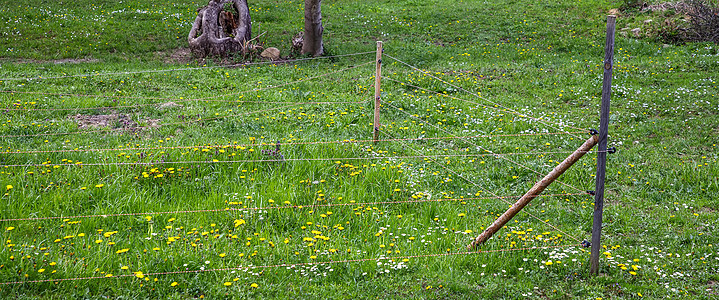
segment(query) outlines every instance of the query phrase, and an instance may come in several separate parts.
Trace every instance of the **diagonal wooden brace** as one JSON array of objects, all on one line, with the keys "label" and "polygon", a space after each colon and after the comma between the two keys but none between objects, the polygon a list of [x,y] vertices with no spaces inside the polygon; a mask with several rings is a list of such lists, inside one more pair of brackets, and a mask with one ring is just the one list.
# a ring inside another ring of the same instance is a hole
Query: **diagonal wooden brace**
[{"label": "diagonal wooden brace", "polygon": [[485,242],[508,222],[532,200],[540,195],[548,186],[568,169],[585,154],[593,148],[598,143],[599,139],[597,135],[592,135],[588,140],[562,162],[558,165],[548,174],[538,182],[502,215],[496,220],[471,243],[466,247],[469,250]]}]

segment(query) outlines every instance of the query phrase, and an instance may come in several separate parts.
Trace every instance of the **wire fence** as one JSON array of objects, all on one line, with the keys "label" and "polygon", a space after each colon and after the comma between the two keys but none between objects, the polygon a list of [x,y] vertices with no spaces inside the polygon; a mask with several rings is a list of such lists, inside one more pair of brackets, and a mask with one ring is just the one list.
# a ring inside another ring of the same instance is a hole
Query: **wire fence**
[{"label": "wire fence", "polygon": [[[485,101],[495,106],[500,107],[513,114],[517,115],[521,117],[529,118],[533,120],[544,124],[550,126],[547,122],[534,117],[523,114],[496,102],[487,99],[477,94],[466,89],[446,81],[438,77],[433,75],[429,71],[422,70],[417,67],[407,63],[392,56],[388,54],[386,56],[416,71],[423,73],[424,75],[439,81],[452,87],[462,91],[484,101]],[[579,128],[565,124],[555,124],[561,127],[565,127],[572,128],[578,130],[582,130]],[[464,101],[479,105],[478,103],[475,103],[468,100],[462,100]]]},{"label": "wire fence", "polygon": [[[201,149],[231,148],[242,147],[269,146],[276,146],[278,142],[270,143],[260,143],[240,144],[226,144],[204,145],[176,146],[152,147],[134,147],[112,148],[86,149],[39,150],[17,150],[13,151],[9,149],[0,152],[4,154],[30,154],[53,153],[90,152],[121,151],[135,151],[158,150],[192,149],[196,148]],[[579,134],[583,132],[555,132],[553,133],[547,132],[545,133],[498,134],[489,134],[466,136],[453,136],[431,137],[388,139],[373,140],[369,139],[365,140],[345,139],[347,140],[327,141],[289,142],[280,144],[283,146],[304,145],[348,144],[357,143],[408,141],[424,141],[439,140],[462,139],[487,138],[508,137],[542,136],[553,135]],[[572,153],[570,152],[556,151],[558,152],[530,152],[533,154],[543,154]],[[502,155],[514,155],[516,154],[505,153]]]},{"label": "wire fence", "polygon": [[193,123],[211,121],[227,118],[236,117],[268,112],[281,109],[299,106],[302,104],[294,104],[290,105],[282,106],[269,109],[265,109],[248,112],[237,114],[233,114],[216,117],[194,119],[186,121],[165,123],[155,125],[151,125],[123,128],[124,127],[112,128],[107,128],[92,130],[70,132],[48,133],[29,134],[9,135],[0,135],[0,138],[38,137],[45,136],[59,136],[94,133],[109,132],[129,132],[133,133],[145,129],[153,129],[166,126],[177,125],[185,125]]},{"label": "wire fence", "polygon": [[4,81],[27,81],[36,80],[59,79],[83,77],[108,76],[123,75],[154,73],[160,73],[186,71],[191,71],[221,68],[233,68],[257,65],[266,65],[271,64],[275,65],[316,60],[334,59],[335,58],[364,55],[375,53],[374,51],[327,56],[302,58],[298,59],[250,62],[226,65],[196,67],[180,68],[153,70],[129,71],[123,72],[93,73],[69,75],[51,76],[24,77],[12,78],[4,78],[0,79],[0,83]]},{"label": "wire fence", "polygon": [[[469,144],[475,146],[475,147],[491,154],[493,157],[507,161],[513,164],[537,174],[544,175],[543,173],[535,170],[529,167],[524,164],[514,161],[503,156],[502,154],[493,152],[485,147],[481,146],[470,141],[464,140]],[[426,121],[411,114],[391,104],[386,104],[389,106],[407,115],[412,118],[425,122]],[[561,181],[557,180],[555,181],[559,183],[578,191],[582,191],[582,189],[576,187]],[[439,130],[448,134],[452,135],[452,133],[436,125],[430,123],[426,123],[429,125]]]},{"label": "wire fence", "polygon": [[[244,208],[228,207],[215,209],[187,210],[152,212],[122,213],[63,216],[35,217],[19,218],[0,219],[0,222],[35,221],[66,219],[103,218],[128,216],[169,215],[175,215],[195,213],[212,213],[242,211],[275,210],[286,209],[311,209],[349,206],[354,207],[373,206],[395,204],[404,204],[431,203],[438,202],[452,202],[478,200],[507,199],[517,199],[522,196],[496,196],[494,197],[477,197],[455,198],[422,199],[408,200],[344,203],[313,204],[309,205],[286,205],[255,207],[242,207]],[[565,193],[561,194],[553,194],[537,195],[537,197],[557,197],[578,196],[589,195],[586,193]]]},{"label": "wire fence", "polygon": [[[441,164],[434,160],[432,162],[451,173],[461,178],[470,184],[480,189],[480,191],[486,191],[495,197],[492,197],[502,201],[510,205],[514,204],[503,197],[498,196],[498,195],[490,190],[485,188],[479,184],[474,181],[469,179],[463,175]],[[521,210],[521,212],[526,214],[546,225],[568,236],[577,241],[580,240],[576,237],[563,231],[556,226],[549,223],[526,210]],[[406,146],[412,148],[409,148],[415,151],[417,150],[409,145]]]},{"label": "wire fence", "polygon": [[517,248],[490,250],[485,250],[428,254],[401,256],[390,256],[384,257],[355,259],[337,260],[318,262],[290,263],[269,265],[247,266],[242,266],[226,268],[203,269],[159,272],[142,273],[144,272],[128,274],[68,278],[18,281],[0,282],[0,285],[10,285],[34,283],[74,281],[81,280],[106,279],[121,278],[132,278],[137,277],[142,278],[146,276],[157,276],[179,274],[193,274],[211,272],[219,272],[258,269],[281,268],[281,267],[292,268],[302,266],[307,266],[365,262],[374,261],[397,261],[409,259],[456,256],[476,254],[483,254],[514,251],[519,251],[542,250],[572,247],[578,245],[556,245],[552,246]]},{"label": "wire fence", "polygon": [[[356,207],[386,205],[398,205],[483,200],[499,200],[511,205],[510,199],[517,199],[522,196],[503,196],[483,187],[466,175],[451,169],[436,160],[443,158],[493,157],[536,174],[544,174],[524,164],[508,158],[507,156],[561,154],[570,153],[574,151],[541,151],[497,153],[471,140],[480,138],[550,136],[568,135],[577,137],[588,130],[524,114],[442,79],[385,53],[389,58],[424,75],[469,94],[491,105],[486,105],[473,101],[445,94],[385,76],[381,78],[416,89],[488,109],[501,109],[522,118],[528,119],[552,128],[556,132],[501,134],[459,135],[424,120],[389,102],[382,103],[409,118],[425,123],[446,135],[431,137],[395,137],[385,130],[380,130],[389,138],[378,140],[298,141],[283,143],[264,143],[201,145],[153,147],[116,147],[89,149],[23,150],[6,150],[1,153],[7,155],[66,153],[88,153],[118,151],[136,151],[186,149],[211,149],[215,148],[311,145],[378,143],[398,143],[418,154],[414,155],[379,155],[372,157],[353,156],[343,157],[309,157],[300,158],[286,157],[276,158],[267,156],[261,159],[165,161],[131,162],[51,163],[31,164],[1,164],[0,168],[23,167],[135,166],[139,165],[218,164],[277,162],[347,161],[380,159],[389,160],[421,159],[439,166],[448,173],[461,178],[469,184],[492,195],[484,197],[444,197],[435,199],[425,198],[409,200],[314,204],[308,205],[278,205],[258,207],[228,207],[211,209],[76,215],[70,216],[48,216],[0,219],[0,222],[22,222],[65,219],[99,218],[223,212],[292,209],[310,209],[334,207]],[[289,104],[284,106],[209,118],[199,118],[186,121],[128,128],[110,128],[72,132],[59,132],[11,135],[0,135],[0,138],[55,136],[75,134],[104,133],[118,131],[134,132],[141,130],[173,125],[182,125],[261,113],[308,104],[357,104],[367,101],[308,102],[292,103],[276,101],[243,101],[218,99],[254,92],[266,91],[358,68],[373,63],[367,62],[326,73],[276,85],[239,92],[192,99],[180,99],[161,97],[145,97],[31,92],[23,91],[0,91],[9,94],[60,96],[172,101],[176,102],[205,101],[268,104]],[[550,246],[464,252],[455,252],[372,258],[364,258],[315,262],[277,264],[257,266],[241,266],[226,268],[187,270],[145,273],[144,276],[152,276],[287,267],[291,268],[300,266],[438,257],[512,251],[524,251],[568,247],[577,245]],[[186,71],[225,67],[239,67],[255,64],[299,62],[318,58],[309,58],[298,60],[177,69],[83,74],[26,78],[5,78],[0,81],[41,80],[96,76],[106,76]],[[428,155],[417,149],[415,141],[438,141],[456,140],[473,146],[484,153],[446,154]],[[136,108],[159,105],[157,103],[144,103],[131,105],[72,108],[8,108],[4,111],[58,111]],[[134,277],[138,274],[124,274],[111,276],[97,276],[0,282],[0,285],[14,285],[19,284]],[[532,218],[577,242],[579,238],[526,210],[521,210]],[[586,191],[564,182],[556,181],[578,192],[538,195],[536,197],[563,197],[589,195]],[[375,52],[363,52],[332,57],[355,56],[369,54]]]}]

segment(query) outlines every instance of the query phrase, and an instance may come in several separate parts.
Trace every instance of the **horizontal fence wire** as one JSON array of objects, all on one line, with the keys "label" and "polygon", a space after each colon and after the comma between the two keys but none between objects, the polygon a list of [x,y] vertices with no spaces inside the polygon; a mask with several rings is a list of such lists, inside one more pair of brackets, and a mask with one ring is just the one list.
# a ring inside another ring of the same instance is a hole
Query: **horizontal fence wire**
[{"label": "horizontal fence wire", "polygon": [[274,108],[229,115],[209,118],[200,118],[187,121],[167,123],[162,124],[125,128],[111,128],[92,130],[72,132],[49,133],[18,135],[0,135],[0,138],[32,137],[47,136],[55,136],[68,135],[94,133],[107,132],[127,131],[133,133],[138,130],[147,129],[151,129],[173,125],[182,125],[200,122],[217,120],[231,117],[235,117],[267,112],[280,109],[298,106],[302,104],[293,104]]},{"label": "horizontal fence wire", "polygon": [[[159,98],[149,98],[133,97],[131,98],[148,99],[152,99],[173,100],[174,104],[188,102],[217,102],[226,103],[249,104],[284,104],[289,103],[310,105],[317,104],[357,104],[366,102],[364,101],[321,101],[299,102],[275,101],[254,101],[232,100],[194,99]],[[0,111],[69,111],[96,110],[118,109],[135,108],[154,106],[160,106],[166,103],[147,103],[145,104],[96,107],[59,108],[48,108],[22,109],[0,108]],[[101,97],[114,98],[114,96],[98,96],[96,97]],[[94,95],[74,95],[77,96],[86,96],[91,97]],[[18,92],[8,91],[12,93],[24,93],[22,92]],[[242,93],[247,93],[255,90],[250,90]],[[32,92],[26,92],[29,94],[35,94]],[[7,91],[0,91],[1,92],[9,92]]]},{"label": "horizontal fence wire", "polygon": [[[481,190],[485,190],[494,196],[494,198],[502,201],[508,204],[513,205],[513,203],[487,189],[483,187],[477,183],[467,178],[461,174],[433,160],[431,161],[444,169],[457,176],[463,179]],[[525,210],[519,211],[525,213],[535,219],[577,241],[579,241],[579,239],[570,234],[563,231],[556,226],[551,224],[544,220]],[[409,147],[412,151],[418,152],[418,151],[406,143],[404,142],[399,142]],[[389,134],[383,131],[384,134],[389,135]],[[588,194],[585,190],[584,194]],[[516,198],[519,199],[521,196]]]},{"label": "horizontal fence wire", "polygon": [[[293,81],[271,86],[232,93],[218,95],[199,98],[185,99],[176,99],[172,102],[179,103],[201,101],[223,102],[236,103],[241,103],[240,101],[234,100],[216,100],[219,98],[244,94],[254,92],[270,90],[323,77],[361,67],[374,62],[367,62],[361,64],[326,73]],[[1,109],[8,111],[55,111],[78,110],[104,109],[121,108],[134,108],[146,106],[151,106],[161,104],[159,103],[152,103],[150,104],[143,104],[119,106],[93,107],[77,108],[42,109]],[[173,100],[172,98],[147,98],[150,99],[154,99]],[[311,102],[314,103],[336,103],[334,102]],[[361,103],[364,101],[359,101],[357,102],[347,102],[350,103]],[[289,103],[287,102],[276,102],[279,103]],[[133,99],[143,99],[137,97]],[[266,102],[257,102],[261,104]],[[106,97],[114,97],[112,96],[103,96]]]},{"label": "horizontal fence wire", "polygon": [[[551,125],[547,124],[548,122],[559,126],[564,127],[572,128],[576,130],[583,130],[580,128],[565,124],[559,124],[554,122],[541,120],[538,118],[526,115],[498,103],[494,102],[479,95],[475,93],[471,92],[466,89],[446,81],[438,77],[431,74],[430,72],[422,70],[415,66],[414,66],[388,54],[383,54],[386,56],[412,69],[441,82],[462,91],[474,96],[482,100],[502,108],[511,113],[520,116],[529,118],[546,125],[551,127]],[[481,105],[480,104],[467,100],[463,100],[477,105]]]},{"label": "horizontal fence wire", "polygon": [[[523,164],[514,161],[503,156],[499,153],[495,153],[481,146],[471,142],[471,141],[466,140],[464,141],[480,149],[489,153],[494,154],[493,157],[507,161],[513,164],[535,173],[539,175],[546,175],[527,166]],[[409,113],[404,110],[397,107],[388,103],[384,103],[387,105],[413,118],[421,121],[426,123],[431,126],[447,134],[453,135],[452,133],[440,127],[433,124],[429,123],[424,120]],[[583,190],[569,184],[559,180],[554,181],[578,191],[582,191]]]},{"label": "horizontal fence wire", "polygon": [[[290,105],[271,109],[231,115],[204,119],[200,119],[187,121],[162,124],[151,126],[146,126],[126,128],[113,128],[84,131],[59,133],[47,133],[37,134],[15,135],[0,135],[0,138],[31,137],[46,136],[68,135],[103,132],[124,131],[132,131],[142,129],[154,128],[171,125],[179,125],[197,122],[221,119],[223,118],[234,117],[250,114],[264,112],[288,107],[292,107],[302,105],[297,103]],[[266,88],[260,90],[275,88],[286,85],[316,78],[356,68],[372,63],[368,62],[363,64],[357,65],[312,77],[301,80]],[[204,101],[203,99],[215,98],[216,96],[197,99],[195,100]],[[222,96],[232,95],[234,94],[228,94]]]},{"label": "horizontal fence wire", "polygon": [[[286,162],[297,161],[343,161],[366,160],[399,159],[415,159],[422,158],[426,159],[435,158],[443,158],[458,157],[462,158],[469,157],[495,157],[498,155],[535,155],[552,154],[573,153],[576,151],[556,152],[527,152],[505,153],[469,154],[414,155],[396,156],[357,157],[341,157],[319,158],[279,158],[257,159],[233,160],[219,160],[215,159],[211,160],[189,161],[161,161],[139,162],[119,162],[97,163],[85,163],[81,162],[56,164],[50,163],[28,164],[12,164],[0,165],[0,168],[19,167],[61,167],[65,166],[72,167],[95,166],[114,166],[137,165],[166,165],[189,164],[217,164],[240,163]],[[266,155],[271,156],[275,157],[275,155]],[[582,153],[589,153],[589,151]]]},{"label": "horizontal fence wire", "polygon": [[[65,216],[39,217],[18,218],[0,219],[0,222],[31,221],[37,221],[63,219],[103,218],[113,217],[157,215],[200,213],[211,213],[241,211],[274,210],[287,209],[309,209],[335,207],[350,206],[370,206],[394,204],[411,204],[422,203],[445,202],[452,202],[476,200],[509,199],[518,199],[522,196],[513,196],[480,197],[454,198],[423,199],[407,200],[348,203],[336,203],[303,205],[290,205],[240,208],[229,207],[214,209],[169,211],[153,212],[119,213],[115,214],[100,214]],[[553,197],[584,196],[588,193],[564,193],[562,194],[553,194],[537,195],[537,197]]]},{"label": "horizontal fence wire", "polygon": [[[40,150],[36,150],[0,151],[0,154],[29,154],[52,153],[85,152],[122,151],[162,150],[186,149],[203,148],[203,149],[241,147],[270,146],[276,146],[276,143],[261,143],[257,144],[230,144],[178,146],[150,147],[142,147],[87,149]],[[357,140],[351,139],[347,140],[329,141],[294,142],[282,143],[281,146],[302,145],[331,144],[335,144],[339,143],[343,144],[356,143],[381,142],[406,141],[437,140],[452,139],[477,138],[514,137],[531,136],[558,135],[562,135],[574,133],[584,133],[582,132],[560,132],[556,133],[535,133],[513,134],[478,135],[468,136],[427,137],[421,138],[386,139],[378,140]],[[544,152],[547,153],[555,153],[553,152]]]},{"label": "horizontal fence wire", "polygon": [[[398,256],[356,259],[340,260],[333,260],[320,262],[290,263],[270,265],[250,266],[242,266],[225,268],[189,270],[163,272],[141,273],[142,276],[155,276],[185,274],[194,274],[210,272],[236,271],[241,270],[279,268],[280,267],[291,268],[302,266],[321,265],[375,261],[394,261],[408,259],[454,256],[464,255],[496,253],[502,252],[521,251],[542,250],[573,247],[579,245],[557,245],[552,246],[513,248],[490,250],[483,250],[463,252],[453,252],[429,254],[420,255]],[[0,285],[10,285],[36,283],[53,282],[57,283],[67,281],[120,278],[135,277],[139,275],[137,272],[132,274],[126,274],[107,276],[98,276],[54,279],[32,280],[21,281],[1,282]]]},{"label": "horizontal fence wire", "polygon": [[[386,76],[382,76],[382,78],[403,85],[407,86],[424,91],[428,92],[433,93],[441,97],[444,97],[461,101],[485,108],[490,109],[496,110],[498,108],[496,107],[479,103],[469,100],[449,95],[428,89],[394,79]],[[525,118],[530,119],[554,129],[562,131],[572,135],[578,137],[575,132],[571,132],[571,133],[555,127],[549,124],[554,124],[560,126],[569,126],[546,120],[547,121],[514,111],[508,110],[505,107],[505,111],[506,111],[521,118]],[[580,129],[582,128],[572,127],[571,128],[576,129]]]},{"label": "horizontal fence wire", "polygon": [[132,71],[121,72],[99,73],[93,73],[70,75],[38,77],[16,78],[0,78],[0,82],[5,81],[15,81],[24,80],[28,81],[33,80],[58,79],[80,77],[112,76],[115,75],[126,75],[152,73],[187,71],[220,68],[233,68],[256,65],[279,64],[288,64],[298,62],[313,60],[338,58],[342,57],[355,56],[375,53],[375,51],[364,52],[327,56],[303,58],[299,59],[256,62],[242,63],[228,65],[224,65],[200,67],[181,68],[154,70]]}]

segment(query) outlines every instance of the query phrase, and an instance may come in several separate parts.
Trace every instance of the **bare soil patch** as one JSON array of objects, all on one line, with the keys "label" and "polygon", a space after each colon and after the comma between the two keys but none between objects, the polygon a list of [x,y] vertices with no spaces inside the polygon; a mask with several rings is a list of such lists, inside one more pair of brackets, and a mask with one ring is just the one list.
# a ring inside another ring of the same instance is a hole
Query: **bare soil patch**
[{"label": "bare soil patch", "polygon": [[161,58],[163,62],[168,64],[179,63],[186,64],[194,61],[192,54],[189,48],[180,48],[176,49],[164,51],[155,52],[156,57]]},{"label": "bare soil patch", "polygon": [[26,64],[30,63],[35,64],[44,64],[48,63],[57,64],[68,64],[91,63],[95,63],[101,60],[94,58],[80,58],[78,59],[70,58],[67,59],[45,60],[24,59],[20,59],[12,62],[20,64]]},{"label": "bare soil patch", "polygon": [[100,115],[85,115],[79,114],[70,117],[78,123],[78,127],[82,129],[85,128],[101,128],[112,127],[129,128],[136,127],[137,123],[127,116],[114,113],[110,114]]},{"label": "bare soil patch", "polygon": [[142,130],[142,129],[159,127],[161,119],[142,119],[140,122],[144,123],[144,125],[140,125],[129,116],[123,114],[119,114],[112,112],[114,113],[99,115],[85,115],[79,114],[69,117],[77,122],[79,129],[91,129],[116,128],[132,131]]}]

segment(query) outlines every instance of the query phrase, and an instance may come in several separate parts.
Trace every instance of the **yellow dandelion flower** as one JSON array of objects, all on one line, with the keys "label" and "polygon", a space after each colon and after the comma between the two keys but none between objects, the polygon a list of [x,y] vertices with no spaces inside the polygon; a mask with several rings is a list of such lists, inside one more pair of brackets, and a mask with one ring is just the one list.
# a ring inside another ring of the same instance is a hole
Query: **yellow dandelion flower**
[{"label": "yellow dandelion flower", "polygon": [[6,230],[7,231],[11,231],[15,229],[15,227],[9,226],[11,227],[7,227]]},{"label": "yellow dandelion flower", "polygon": [[218,255],[221,257],[225,257],[226,255],[226,253],[222,253]]},{"label": "yellow dandelion flower", "polygon": [[13,186],[11,185],[7,185],[6,188],[7,191],[11,190],[12,188],[13,190]]},{"label": "yellow dandelion flower", "polygon": [[257,288],[260,286],[258,285],[259,284],[253,283],[249,286],[253,288]]},{"label": "yellow dandelion flower", "polygon": [[103,184],[98,184],[94,186],[97,188],[101,188],[105,185]]},{"label": "yellow dandelion flower", "polygon": [[124,248],[124,249],[117,250],[116,253],[117,254],[125,253],[126,252],[130,250],[128,248]]},{"label": "yellow dandelion flower", "polygon": [[42,273],[46,270],[44,269],[40,269],[39,268],[38,273]]},{"label": "yellow dandelion flower", "polygon": [[178,283],[177,282],[173,282],[169,285],[173,287],[174,287],[178,285]]},{"label": "yellow dandelion flower", "polygon": [[225,281],[224,286],[228,286],[228,287],[232,285],[232,282],[226,282]]}]

